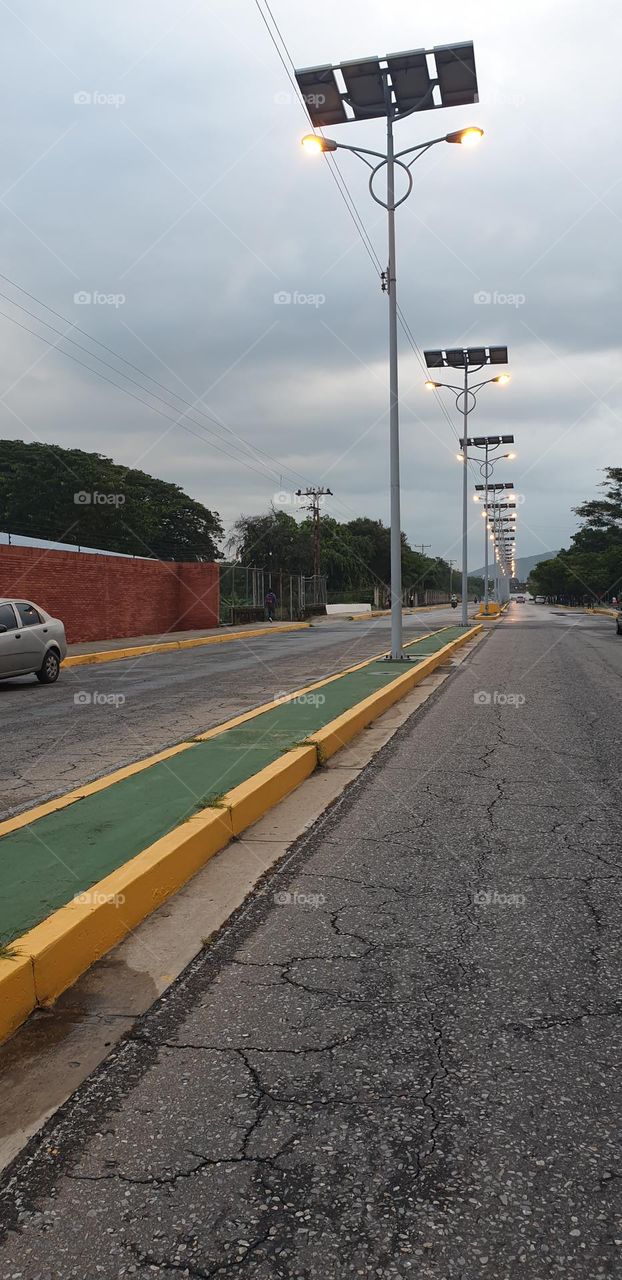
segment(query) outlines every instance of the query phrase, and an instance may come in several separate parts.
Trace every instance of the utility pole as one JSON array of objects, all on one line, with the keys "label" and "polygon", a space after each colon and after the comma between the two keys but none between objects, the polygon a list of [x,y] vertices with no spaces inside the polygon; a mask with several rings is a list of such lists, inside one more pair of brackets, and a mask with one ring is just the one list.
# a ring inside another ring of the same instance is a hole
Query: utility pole
[{"label": "utility pole", "polygon": [[449,565],[449,592],[450,598],[452,594],[453,578],[453,566],[456,562],[455,559],[451,559],[448,561]]},{"label": "utility pole", "polygon": [[332,491],[328,488],[313,486],[303,490],[297,490],[295,496],[309,498],[307,509],[312,512],[313,567],[313,574],[315,578],[319,577],[320,573],[321,529],[320,517],[321,499],[325,496],[332,496]]},{"label": "utility pole", "polygon": [[424,556],[426,550],[430,548],[432,544],[413,544],[413,550],[418,551]]}]

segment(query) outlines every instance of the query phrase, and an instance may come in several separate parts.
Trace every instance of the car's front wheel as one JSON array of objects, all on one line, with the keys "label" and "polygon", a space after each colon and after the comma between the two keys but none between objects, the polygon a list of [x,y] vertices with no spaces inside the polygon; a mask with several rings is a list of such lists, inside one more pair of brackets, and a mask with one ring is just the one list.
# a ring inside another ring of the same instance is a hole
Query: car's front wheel
[{"label": "car's front wheel", "polygon": [[46,654],[40,670],[36,672],[37,678],[41,683],[48,684],[54,683],[58,679],[60,671],[60,658],[58,653],[54,650],[49,650]]}]

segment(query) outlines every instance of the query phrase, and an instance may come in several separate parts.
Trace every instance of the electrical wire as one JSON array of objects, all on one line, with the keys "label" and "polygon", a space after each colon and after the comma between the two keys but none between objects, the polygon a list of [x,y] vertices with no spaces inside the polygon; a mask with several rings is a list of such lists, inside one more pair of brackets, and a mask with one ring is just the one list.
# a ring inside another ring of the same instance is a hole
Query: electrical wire
[{"label": "electrical wire", "polygon": [[[79,326],[7,276],[0,272],[0,278],[89,340],[138,373],[147,381],[151,381],[168,395],[180,401],[187,409],[210,420],[233,436],[237,444],[242,445],[249,450],[249,456],[255,461],[262,461],[253,454],[260,454],[276,465],[279,477],[286,473],[298,479],[305,479],[302,475],[286,465],[266,451],[246,440],[221,420],[205,410],[197,406],[153,377],[144,370]],[[158,400],[177,413],[179,407],[170,404],[150,388],[142,385],[129,375],[117,368],[64,333],[8,295],[0,291],[0,296],[39,323],[50,329],[65,341],[70,343],[111,370],[119,377],[125,378],[147,394]],[[190,418],[197,426],[216,435],[212,428],[205,427],[203,423]],[[217,435],[216,439],[223,440],[223,436]]]},{"label": "electrical wire", "polygon": [[[334,180],[340,195],[360,237],[374,270],[381,274],[382,268],[381,262],[346,180],[339,166],[335,154],[326,152],[325,157],[329,162],[329,171]],[[254,0],[268,33],[295,93],[296,98],[310,123],[315,128],[306,104],[295,79],[295,66],[283,34],[267,0],[263,1],[272,21],[284,52],[280,50],[273,33],[261,8],[260,0]],[[427,369],[422,352],[405,317],[402,307],[397,304],[398,321],[426,377]],[[459,445],[460,437],[439,391],[435,390],[434,397]],[[472,476],[477,475],[469,458],[468,463]],[[323,136],[323,130],[319,127],[318,132]]]},{"label": "electrical wire", "polygon": [[65,351],[56,343],[52,343],[44,336],[15,318],[0,310],[0,316],[41,341],[46,345],[100,378],[175,425],[179,426],[204,444],[208,443],[226,456],[260,475],[262,479],[274,480],[275,476],[264,470],[263,473],[237,454],[232,454],[227,450],[193,431],[180,417],[171,417],[156,406],[150,404],[128,388],[110,378],[95,367],[86,363],[69,352]]}]

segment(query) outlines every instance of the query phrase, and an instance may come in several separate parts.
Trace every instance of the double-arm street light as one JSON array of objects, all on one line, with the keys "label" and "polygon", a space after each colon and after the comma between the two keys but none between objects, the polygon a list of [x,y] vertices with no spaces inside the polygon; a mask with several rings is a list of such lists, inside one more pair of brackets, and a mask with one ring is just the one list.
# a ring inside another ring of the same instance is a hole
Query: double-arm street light
[{"label": "double-arm street light", "polygon": [[[495,465],[499,461],[503,459],[513,459],[516,455],[510,452],[499,453],[499,448],[515,443],[513,434],[498,436],[472,437],[461,443],[468,448],[473,448],[484,452],[484,460],[479,463],[480,473],[484,479],[485,507],[488,507],[488,492]],[[488,559],[488,550],[489,540],[486,531],[485,542],[485,561],[484,578],[485,582],[484,599],[484,613],[488,614],[489,598]],[[476,493],[475,500],[479,500]]]},{"label": "double-arm street light", "polygon": [[[382,275],[382,290],[388,294],[389,310],[390,511],[391,515],[391,660],[403,660],[402,641],[402,602],[397,319],[395,211],[409,196],[413,186],[412,167],[417,159],[440,142],[471,144],[480,140],[484,131],[475,127],[464,128],[395,152],[394,123],[420,111],[470,104],[478,101],[473,43],[464,43],[392,54],[382,59],[375,57],[295,71],[296,78],[314,129],[379,118],[386,119],[386,152],[345,145],[315,132],[303,138],[303,147],[319,154],[342,150],[352,152],[370,168],[369,189],[374,200],[388,212],[388,264]],[[406,180],[406,192],[397,199],[395,192],[396,169],[400,169]],[[386,192],[381,196],[374,188],[374,179],[386,167]]]},{"label": "double-arm street light", "polygon": [[[493,543],[495,551],[495,595],[498,602],[509,597],[509,578],[514,565],[514,548],[516,521],[515,503],[492,502],[488,504],[482,513],[486,518],[486,529],[487,535]],[[502,489],[504,485],[493,486]],[[475,486],[480,490],[484,486]],[[508,516],[507,511],[513,513]]]},{"label": "double-arm street light", "polygon": [[460,442],[462,451],[463,475],[462,552],[462,625],[468,626],[468,432],[468,418],[477,403],[477,395],[481,388],[489,383],[504,384],[510,380],[510,375],[506,372],[473,384],[469,382],[469,374],[478,373],[483,367],[507,364],[507,347],[479,347],[424,351],[427,369],[448,368],[464,370],[462,385],[442,383],[430,378],[425,382],[428,390],[449,389],[454,395],[457,410],[462,414],[463,422],[462,438]]},{"label": "double-arm street light", "polygon": [[[489,496],[492,492],[494,499],[498,495],[510,499],[514,497],[513,491],[514,487],[513,482],[493,482],[488,479],[488,483],[476,484],[475,489],[474,501],[482,502],[480,495],[484,495],[482,514],[485,518],[485,541],[487,554],[489,539],[496,543],[498,524],[507,511],[514,512],[510,519],[515,520],[516,503],[507,501],[501,502],[494,500],[489,502]],[[499,585],[498,558],[495,558],[495,598],[499,601]],[[484,572],[488,573],[488,557],[486,553],[486,568]]]}]

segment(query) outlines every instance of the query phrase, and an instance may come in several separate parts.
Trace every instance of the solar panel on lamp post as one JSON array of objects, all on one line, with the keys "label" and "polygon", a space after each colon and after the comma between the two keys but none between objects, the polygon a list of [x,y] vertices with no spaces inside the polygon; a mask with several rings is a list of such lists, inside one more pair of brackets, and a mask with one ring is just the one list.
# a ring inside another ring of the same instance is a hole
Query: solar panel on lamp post
[{"label": "solar panel on lamp post", "polygon": [[[498,450],[503,446],[514,443],[514,436],[510,434],[481,437],[469,437],[465,442],[461,441],[461,445],[466,444],[467,448],[483,449],[485,453],[484,461],[480,464],[480,472],[484,479],[485,505],[488,505],[488,491],[490,478],[494,471],[495,463],[503,459],[511,459],[516,456],[511,453],[499,453]],[[485,570],[484,613],[488,614],[489,598],[488,569],[488,537],[485,535]]]},{"label": "solar panel on lamp post", "polygon": [[[394,123],[417,112],[475,103],[479,100],[472,42],[425,49],[297,70],[296,79],[315,129],[358,121],[382,118],[386,120],[386,152],[347,145],[314,133],[303,138],[303,145],[317,152],[351,151],[370,168],[369,188],[373,199],[386,210],[388,219],[388,260],[386,272],[382,273],[382,289],[388,294],[389,313],[390,524],[391,568],[391,660],[405,660],[402,648],[402,602],[398,374],[395,211],[409,196],[413,186],[412,166],[428,149],[441,142],[470,144],[480,139],[484,131],[474,127],[465,128],[395,152]],[[374,178],[386,167],[386,199],[374,192]],[[406,193],[397,199],[395,193],[396,167],[406,175]]]},{"label": "solar panel on lamp post", "polygon": [[[495,599],[500,600],[500,559],[497,553],[500,535],[506,527],[515,528],[513,522],[516,518],[516,502],[490,502],[486,500],[482,514],[486,517],[485,524],[486,547],[488,550],[489,533],[495,545]],[[476,485],[476,500],[480,500],[477,494],[485,493],[487,498],[488,491],[505,492],[508,497],[513,497],[514,493],[507,493],[513,490],[513,482],[489,482],[488,486],[481,484]],[[512,516],[508,517],[504,515],[507,511],[514,512]]]},{"label": "solar panel on lamp post", "polygon": [[468,417],[475,407],[479,390],[488,383],[505,384],[511,379],[508,373],[500,374],[473,384],[469,384],[469,374],[479,372],[483,367],[507,364],[507,346],[440,349],[423,351],[428,369],[448,368],[465,370],[462,385],[442,383],[430,378],[425,383],[429,390],[448,389],[454,393],[457,411],[462,415],[463,423],[461,445],[462,449],[461,460],[463,465],[462,558],[462,625],[468,626],[468,517],[467,513],[468,499]]}]

